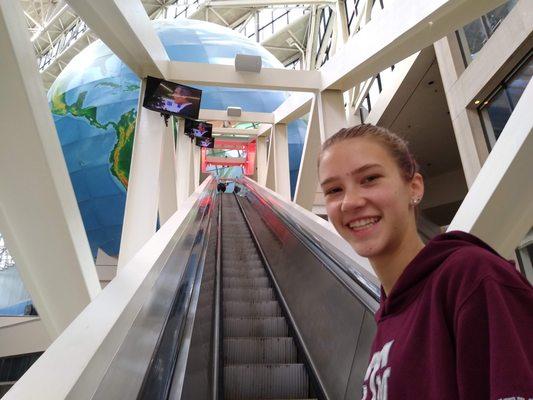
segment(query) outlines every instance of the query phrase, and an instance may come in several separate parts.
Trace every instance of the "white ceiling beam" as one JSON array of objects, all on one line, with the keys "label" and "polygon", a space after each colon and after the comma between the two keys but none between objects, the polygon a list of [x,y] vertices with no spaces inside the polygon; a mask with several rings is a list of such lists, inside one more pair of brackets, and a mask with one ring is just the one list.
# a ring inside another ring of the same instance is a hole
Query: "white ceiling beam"
[{"label": "white ceiling beam", "polygon": [[164,72],[168,80],[195,85],[234,87],[267,89],[271,90],[308,91],[317,91],[321,86],[321,76],[319,71],[301,71],[288,69],[274,68],[262,68],[260,73],[240,72],[236,71],[234,65],[226,65],[172,61],[168,61],[160,65],[165,66]]},{"label": "white ceiling beam", "polygon": [[324,83],[322,89],[335,89],[345,91],[362,81],[416,52],[432,44],[450,32],[463,26],[475,18],[499,6],[505,0],[488,0],[480,1],[458,0],[414,0],[393,2],[384,9],[380,16],[372,20],[356,34],[320,69],[323,73]]},{"label": "white ceiling beam", "polygon": [[288,123],[310,112],[312,101],[314,95],[311,93],[294,93],[286,100],[273,112],[274,116],[275,123]]},{"label": "white ceiling beam", "polygon": [[67,0],[68,3],[93,31],[111,50],[141,78],[150,75],[158,77],[165,77],[158,63],[169,59],[167,54],[152,25],[140,0],[95,0],[91,1],[79,0]]},{"label": "white ceiling beam", "polygon": [[252,122],[259,123],[274,124],[274,117],[272,113],[254,112],[250,112],[242,111],[241,117],[228,117],[226,110],[201,109],[199,115],[199,119],[203,120],[220,121]]},{"label": "white ceiling beam", "polygon": [[223,8],[237,7],[240,8],[257,8],[271,6],[279,6],[302,5],[314,5],[331,4],[335,4],[336,0],[306,0],[302,1],[294,0],[254,0],[253,2],[249,0],[216,0],[210,2],[208,6],[212,8],[216,7]]},{"label": "white ceiling beam", "polygon": [[260,124],[259,128],[258,129],[258,137],[261,136],[269,134],[272,128],[272,125],[270,124]]},{"label": "white ceiling beam", "polygon": [[259,129],[249,129],[227,128],[221,128],[223,127],[218,128],[214,127],[213,129],[213,133],[215,134],[226,135],[240,135],[257,136],[259,132]]},{"label": "white ceiling beam", "polygon": [[[224,17],[220,15],[220,13],[215,10],[214,8],[210,10],[218,19],[224,23],[226,27],[229,27],[230,25]],[[209,11],[209,8],[208,9]]]}]

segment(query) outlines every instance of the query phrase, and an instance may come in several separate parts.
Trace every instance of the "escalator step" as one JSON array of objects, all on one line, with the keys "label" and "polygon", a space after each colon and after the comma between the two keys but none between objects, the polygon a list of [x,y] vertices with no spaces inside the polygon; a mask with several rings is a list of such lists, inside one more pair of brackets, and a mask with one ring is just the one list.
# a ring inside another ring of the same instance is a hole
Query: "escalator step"
[{"label": "escalator step", "polygon": [[269,300],[275,300],[274,292],[272,288],[260,289],[248,289],[232,288],[228,288],[224,290],[224,300],[230,301],[233,300],[251,301],[253,302]]},{"label": "escalator step", "polygon": [[246,255],[230,253],[224,255],[222,261],[224,266],[230,266],[235,264],[248,265],[250,264],[254,266],[262,266],[261,261],[258,255]]},{"label": "escalator step", "polygon": [[257,278],[223,278],[223,287],[226,288],[269,288],[270,284],[268,278],[264,277],[264,278],[259,277]]},{"label": "escalator step", "polygon": [[223,305],[224,316],[229,317],[265,317],[282,316],[281,310],[277,302],[278,301],[268,301],[253,303],[241,301],[225,301]]},{"label": "escalator step", "polygon": [[266,271],[262,268],[250,268],[252,269],[244,268],[226,268],[223,273],[225,278],[236,277],[250,278],[257,277],[266,277]]},{"label": "escalator step", "polygon": [[309,389],[308,377],[303,364],[265,364],[261,365],[247,364],[245,365],[230,365],[224,367],[224,392],[226,400],[257,399],[302,399],[308,397]]},{"label": "escalator step", "polygon": [[225,364],[251,364],[280,363],[284,364],[297,362],[297,352],[296,347],[291,337],[279,337],[251,338],[230,338],[224,339],[224,360]]},{"label": "escalator step", "polygon": [[269,317],[265,318],[224,318],[223,322],[224,336],[225,338],[232,337],[284,337],[288,335],[288,327],[284,317]]},{"label": "escalator step", "polygon": [[259,260],[249,261],[245,261],[234,259],[231,260],[223,261],[223,265],[227,268],[251,269],[264,269],[262,262]]}]

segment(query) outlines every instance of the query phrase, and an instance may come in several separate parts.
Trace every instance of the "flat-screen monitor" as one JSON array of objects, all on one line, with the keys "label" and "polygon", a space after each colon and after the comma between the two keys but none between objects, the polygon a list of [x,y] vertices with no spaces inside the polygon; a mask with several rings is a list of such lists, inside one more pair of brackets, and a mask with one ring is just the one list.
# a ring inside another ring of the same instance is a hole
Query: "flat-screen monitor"
[{"label": "flat-screen monitor", "polygon": [[215,139],[211,137],[206,137],[202,138],[200,137],[196,137],[195,140],[196,145],[202,147],[210,148],[214,148],[214,141]]},{"label": "flat-screen monitor", "polygon": [[184,133],[192,138],[193,137],[197,137],[201,138],[212,137],[212,131],[213,125],[203,121],[199,121],[187,119],[185,122]]},{"label": "flat-screen monitor", "polygon": [[146,87],[143,104],[145,108],[165,114],[170,114],[187,118],[197,119],[199,114],[202,91],[198,89],[165,80],[148,76],[146,83]]}]

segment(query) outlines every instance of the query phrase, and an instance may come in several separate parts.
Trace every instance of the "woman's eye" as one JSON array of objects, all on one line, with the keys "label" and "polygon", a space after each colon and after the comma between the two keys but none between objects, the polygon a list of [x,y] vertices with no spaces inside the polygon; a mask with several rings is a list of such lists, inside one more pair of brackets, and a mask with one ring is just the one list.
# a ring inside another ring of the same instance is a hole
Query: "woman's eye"
[{"label": "woman's eye", "polygon": [[331,195],[337,193],[342,189],[339,188],[332,188],[330,189],[326,189],[324,192],[325,195]]},{"label": "woman's eye", "polygon": [[363,183],[371,183],[380,177],[378,176],[380,175],[372,175],[368,176],[363,179]]}]

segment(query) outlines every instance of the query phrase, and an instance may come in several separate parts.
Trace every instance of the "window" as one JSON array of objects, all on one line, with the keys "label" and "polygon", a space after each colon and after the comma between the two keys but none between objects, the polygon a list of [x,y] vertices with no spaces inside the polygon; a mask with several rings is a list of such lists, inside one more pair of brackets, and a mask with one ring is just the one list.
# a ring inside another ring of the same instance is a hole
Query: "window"
[{"label": "window", "polygon": [[36,311],[32,304],[30,296],[26,290],[16,267],[15,262],[9,253],[8,249],[5,247],[4,240],[0,233],[0,316],[13,316],[36,315]]},{"label": "window", "polygon": [[464,62],[466,67],[470,63],[492,35],[517,2],[517,0],[511,0],[468,24],[456,32],[460,43]]},{"label": "window", "polygon": [[511,74],[501,83],[493,93],[483,104],[479,109],[489,149],[493,147],[499,137],[533,74],[533,69],[532,52],[530,52]]},{"label": "window", "polygon": [[524,239],[521,244],[516,250],[517,257],[519,262],[519,267],[521,271],[529,281],[531,283],[533,283],[533,229],[531,229]]}]

